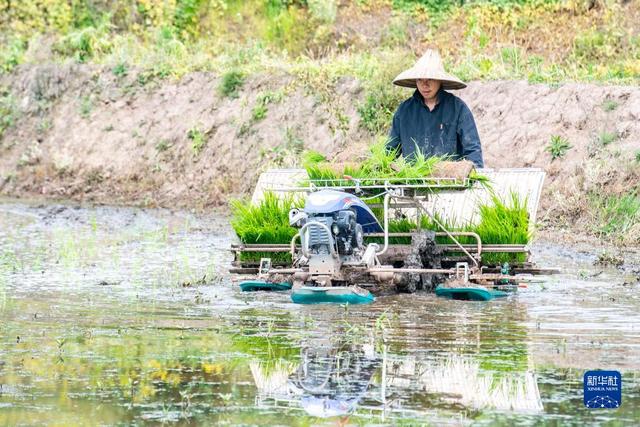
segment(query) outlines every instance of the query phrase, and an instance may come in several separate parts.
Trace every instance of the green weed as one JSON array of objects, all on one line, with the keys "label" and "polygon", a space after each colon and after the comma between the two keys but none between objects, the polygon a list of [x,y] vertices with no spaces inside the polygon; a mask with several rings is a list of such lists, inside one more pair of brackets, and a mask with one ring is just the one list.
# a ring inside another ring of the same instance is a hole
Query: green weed
[{"label": "green weed", "polygon": [[191,139],[191,147],[193,151],[195,156],[199,155],[205,146],[207,141],[206,140],[205,135],[198,127],[193,127],[187,132],[187,136],[190,141]]},{"label": "green weed", "polygon": [[604,146],[605,146],[613,142],[617,139],[617,134],[614,132],[612,132],[603,131],[599,134],[598,139],[600,144]]},{"label": "green weed", "polygon": [[640,150],[637,150],[635,153],[635,161],[640,163]]},{"label": "green weed", "polygon": [[328,24],[335,22],[337,14],[337,0],[307,0],[308,9],[310,14],[312,18],[321,23]]},{"label": "green weed", "polygon": [[277,1],[271,1],[267,3],[267,13],[268,19],[262,36],[266,42],[279,49],[285,50],[295,55],[300,55],[309,44],[311,37],[314,33],[313,26],[318,24],[309,19],[305,9],[293,7],[287,7],[287,2]]},{"label": "green weed", "polygon": [[43,118],[38,124],[36,129],[38,133],[43,134],[47,132],[47,131],[51,129],[52,125],[51,121],[47,118]]},{"label": "green weed", "polygon": [[400,46],[404,45],[407,41],[408,37],[407,28],[407,22],[404,20],[397,17],[392,18],[384,33],[382,41],[382,45],[391,47]]},{"label": "green weed", "polygon": [[265,118],[268,110],[267,104],[279,102],[283,99],[283,91],[274,92],[268,91],[258,96],[256,103],[252,111],[252,122],[256,122],[261,120]]},{"label": "green weed", "polygon": [[220,94],[226,97],[235,98],[238,96],[238,91],[242,86],[244,82],[245,78],[241,72],[233,70],[223,74],[221,82],[218,88]]},{"label": "green weed", "polygon": [[562,158],[572,146],[571,146],[566,138],[559,136],[555,135],[551,137],[550,142],[544,150],[551,154],[552,161],[556,159]]},{"label": "green weed", "polygon": [[157,143],[155,147],[158,152],[163,152],[171,148],[171,143],[166,139],[162,139],[161,141]]},{"label": "green weed", "polygon": [[15,67],[21,63],[26,49],[26,43],[19,37],[14,36],[9,38],[9,40],[4,40],[0,48],[0,74],[11,72]]},{"label": "green weed", "polygon": [[590,61],[607,60],[621,53],[623,49],[623,34],[613,29],[606,28],[601,30],[586,30],[578,34],[574,40],[573,55],[580,59]]},{"label": "green weed", "polygon": [[252,121],[255,122],[259,121],[265,118],[268,110],[265,104],[258,104],[253,108],[252,113]]},{"label": "green weed", "polygon": [[613,111],[619,106],[618,102],[617,102],[613,100],[607,100],[603,103],[602,107],[605,112],[609,112]]},{"label": "green weed", "polygon": [[16,103],[14,98],[8,90],[0,87],[0,139],[5,131],[12,126],[17,118],[18,114]]},{"label": "green weed", "polygon": [[361,125],[366,129],[375,134],[379,134],[388,131],[394,111],[396,110],[399,104],[405,97],[387,83],[384,88],[372,89],[358,109],[361,121]]},{"label": "green weed", "polygon": [[[223,0],[195,0],[135,2],[135,6],[124,0],[113,0],[108,8],[100,2],[92,6],[77,1],[71,8],[67,0],[46,0],[47,7],[29,8],[18,2],[10,2],[14,10],[1,24],[0,69],[9,71],[22,61],[27,44],[38,45],[38,33],[54,37],[54,52],[81,62],[114,63],[121,61],[144,71],[147,83],[155,77],[183,75],[188,72],[208,70],[222,75],[235,70],[246,74],[296,69],[295,74],[314,75],[318,69],[334,68],[329,74],[355,77],[364,83],[369,105],[362,113],[370,119],[375,116],[373,105],[383,105],[371,83],[384,82],[388,87],[391,76],[382,79],[375,69],[399,69],[406,65],[388,58],[392,55],[412,60],[411,40],[440,47],[449,68],[466,79],[503,79],[527,77],[532,82],[554,83],[566,80],[601,81],[614,80],[636,82],[640,77],[640,39],[634,30],[633,2],[605,2],[596,8],[586,8],[583,1],[568,2],[527,0],[476,1],[472,2],[421,0],[359,1],[359,6],[352,7],[343,2],[320,0],[249,0],[242,2]],[[380,30],[381,38],[353,37],[335,22],[339,12],[350,23],[351,13],[365,14],[385,3],[392,17]],[[570,26],[575,30],[569,32],[545,31]],[[535,55],[526,47],[536,43]],[[376,62],[376,68],[369,69],[370,62]],[[238,45],[238,40],[248,40],[244,45]],[[439,28],[446,23],[447,32]],[[349,62],[356,67],[343,67]]]},{"label": "green weed", "polygon": [[640,223],[640,198],[635,190],[622,196],[616,195],[605,195],[598,193],[591,193],[589,197],[592,209],[598,220],[594,223],[598,224],[595,231],[602,237],[612,238],[616,240],[623,240],[631,238],[627,234],[636,226]]},{"label": "green weed", "polygon": [[111,24],[107,21],[104,21],[96,27],[90,26],[72,31],[60,39],[54,46],[54,50],[61,55],[74,58],[76,61],[81,63],[86,62],[95,56],[102,55],[110,52],[112,45],[110,31]]},{"label": "green weed", "polygon": [[260,154],[262,159],[267,159],[270,164],[281,167],[286,166],[294,166],[298,164],[298,160],[304,149],[304,141],[299,137],[298,137],[293,128],[286,128],[283,143],[269,149],[262,149]]},{"label": "green weed", "polygon": [[128,73],[128,68],[126,63],[122,62],[120,62],[112,68],[112,70],[113,74],[117,77],[123,77],[127,75]]},{"label": "green weed", "polygon": [[523,75],[523,66],[524,62],[523,54],[520,48],[516,47],[506,47],[501,49],[500,54],[500,58],[503,64],[507,65],[511,69],[514,76],[519,76]]},{"label": "green weed", "polygon": [[80,109],[79,107],[81,117],[86,118],[84,119],[89,118],[90,115],[94,107],[92,96],[86,95],[81,98],[80,105]]}]

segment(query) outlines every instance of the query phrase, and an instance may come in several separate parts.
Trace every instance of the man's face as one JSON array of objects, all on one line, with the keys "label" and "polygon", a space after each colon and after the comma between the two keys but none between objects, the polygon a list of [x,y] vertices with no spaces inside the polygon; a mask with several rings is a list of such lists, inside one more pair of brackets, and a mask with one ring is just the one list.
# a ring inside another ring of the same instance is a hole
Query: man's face
[{"label": "man's face", "polygon": [[437,93],[441,86],[441,80],[425,79],[417,79],[417,87],[420,93],[424,99],[431,99],[435,97]]}]

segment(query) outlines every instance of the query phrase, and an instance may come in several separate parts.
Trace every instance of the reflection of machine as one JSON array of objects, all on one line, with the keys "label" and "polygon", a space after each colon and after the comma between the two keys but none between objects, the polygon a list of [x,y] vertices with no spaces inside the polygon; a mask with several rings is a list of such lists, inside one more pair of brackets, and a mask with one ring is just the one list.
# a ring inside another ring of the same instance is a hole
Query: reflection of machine
[{"label": "reflection of machine", "polygon": [[302,361],[298,368],[290,377],[289,384],[300,397],[301,406],[311,415],[319,417],[328,417],[348,414],[354,410],[366,393],[374,373],[381,363],[381,359],[376,356],[371,349],[366,350],[362,347],[349,346],[330,350],[326,347],[320,346],[315,346],[302,349]]},{"label": "reflection of machine", "polygon": [[479,358],[468,355],[450,354],[446,357],[431,354],[418,358],[410,355],[388,354],[385,346],[381,353],[374,352],[373,345],[337,344],[325,340],[311,343],[301,349],[300,362],[296,364],[281,360],[251,363],[251,370],[258,392],[255,405],[285,409],[300,407],[311,416],[324,417],[343,416],[359,412],[367,417],[377,413],[382,415],[394,413],[401,417],[424,417],[425,413],[414,408],[412,404],[429,395],[428,407],[435,407],[446,404],[462,405],[473,409],[491,408],[535,413],[543,410],[541,399],[534,372],[517,370],[497,374],[481,369]]}]

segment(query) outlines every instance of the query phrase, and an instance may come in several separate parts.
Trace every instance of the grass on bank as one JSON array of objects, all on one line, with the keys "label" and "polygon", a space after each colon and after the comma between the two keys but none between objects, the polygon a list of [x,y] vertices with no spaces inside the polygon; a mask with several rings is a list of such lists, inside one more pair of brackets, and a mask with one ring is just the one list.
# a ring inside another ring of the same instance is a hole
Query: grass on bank
[{"label": "grass on bank", "polygon": [[[250,0],[178,0],[169,2],[161,0],[96,2],[78,1],[71,6],[67,0],[43,0],[43,7],[33,8],[30,2],[0,2],[0,13],[5,19],[0,22],[0,70],[10,71],[22,62],[38,61],[34,48],[51,40],[56,59],[88,63],[125,64],[155,78],[178,77],[193,71],[210,71],[223,74],[235,71],[245,75],[298,68],[302,81],[317,90],[324,84],[335,83],[334,76],[352,76],[364,82],[367,97],[359,109],[365,126],[374,133],[380,132],[402,93],[388,88],[389,79],[414,60],[414,47],[420,50],[427,45],[440,47],[449,69],[464,79],[526,79],[532,82],[561,82],[567,80],[637,82],[640,77],[640,36],[634,31],[638,8],[636,2],[605,0],[598,1],[504,0],[499,2],[411,1],[366,0],[353,3],[341,2]],[[384,17],[393,16],[377,28],[356,32],[343,29],[365,25],[362,17]],[[345,60],[353,65],[348,69],[341,69]],[[318,68],[323,69],[324,76],[318,80]],[[376,68],[368,69],[371,57]],[[571,27],[572,31],[557,30]]]},{"label": "grass on bank", "polygon": [[596,220],[592,223],[596,224],[594,231],[600,238],[614,238],[622,243],[636,244],[640,243],[638,236],[640,229],[640,196],[637,189],[622,195],[609,195],[601,193],[591,193],[589,196],[589,201]]},{"label": "grass on bank", "polygon": [[7,88],[0,87],[0,138],[3,136],[4,132],[12,126],[19,115],[17,107],[15,98],[11,94]]}]

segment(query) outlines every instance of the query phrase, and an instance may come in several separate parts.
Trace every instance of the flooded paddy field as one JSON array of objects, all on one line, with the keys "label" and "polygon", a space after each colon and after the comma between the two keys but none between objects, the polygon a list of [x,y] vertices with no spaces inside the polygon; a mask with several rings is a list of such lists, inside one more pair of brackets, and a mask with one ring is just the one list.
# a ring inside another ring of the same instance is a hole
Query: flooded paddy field
[{"label": "flooded paddy field", "polygon": [[[287,293],[242,293],[226,270],[232,257],[228,250],[235,237],[223,216],[200,216],[185,212],[106,207],[41,206],[6,200],[0,204],[0,425],[215,425],[638,425],[640,421],[640,286],[632,269],[594,267],[594,256],[538,241],[532,249],[537,264],[563,268],[563,274],[545,277],[505,299],[488,302],[449,301],[427,294],[385,296],[368,306],[302,306],[291,303]],[[623,384],[622,406],[614,410],[588,410],[583,405],[583,374],[590,369],[620,370]]]}]

